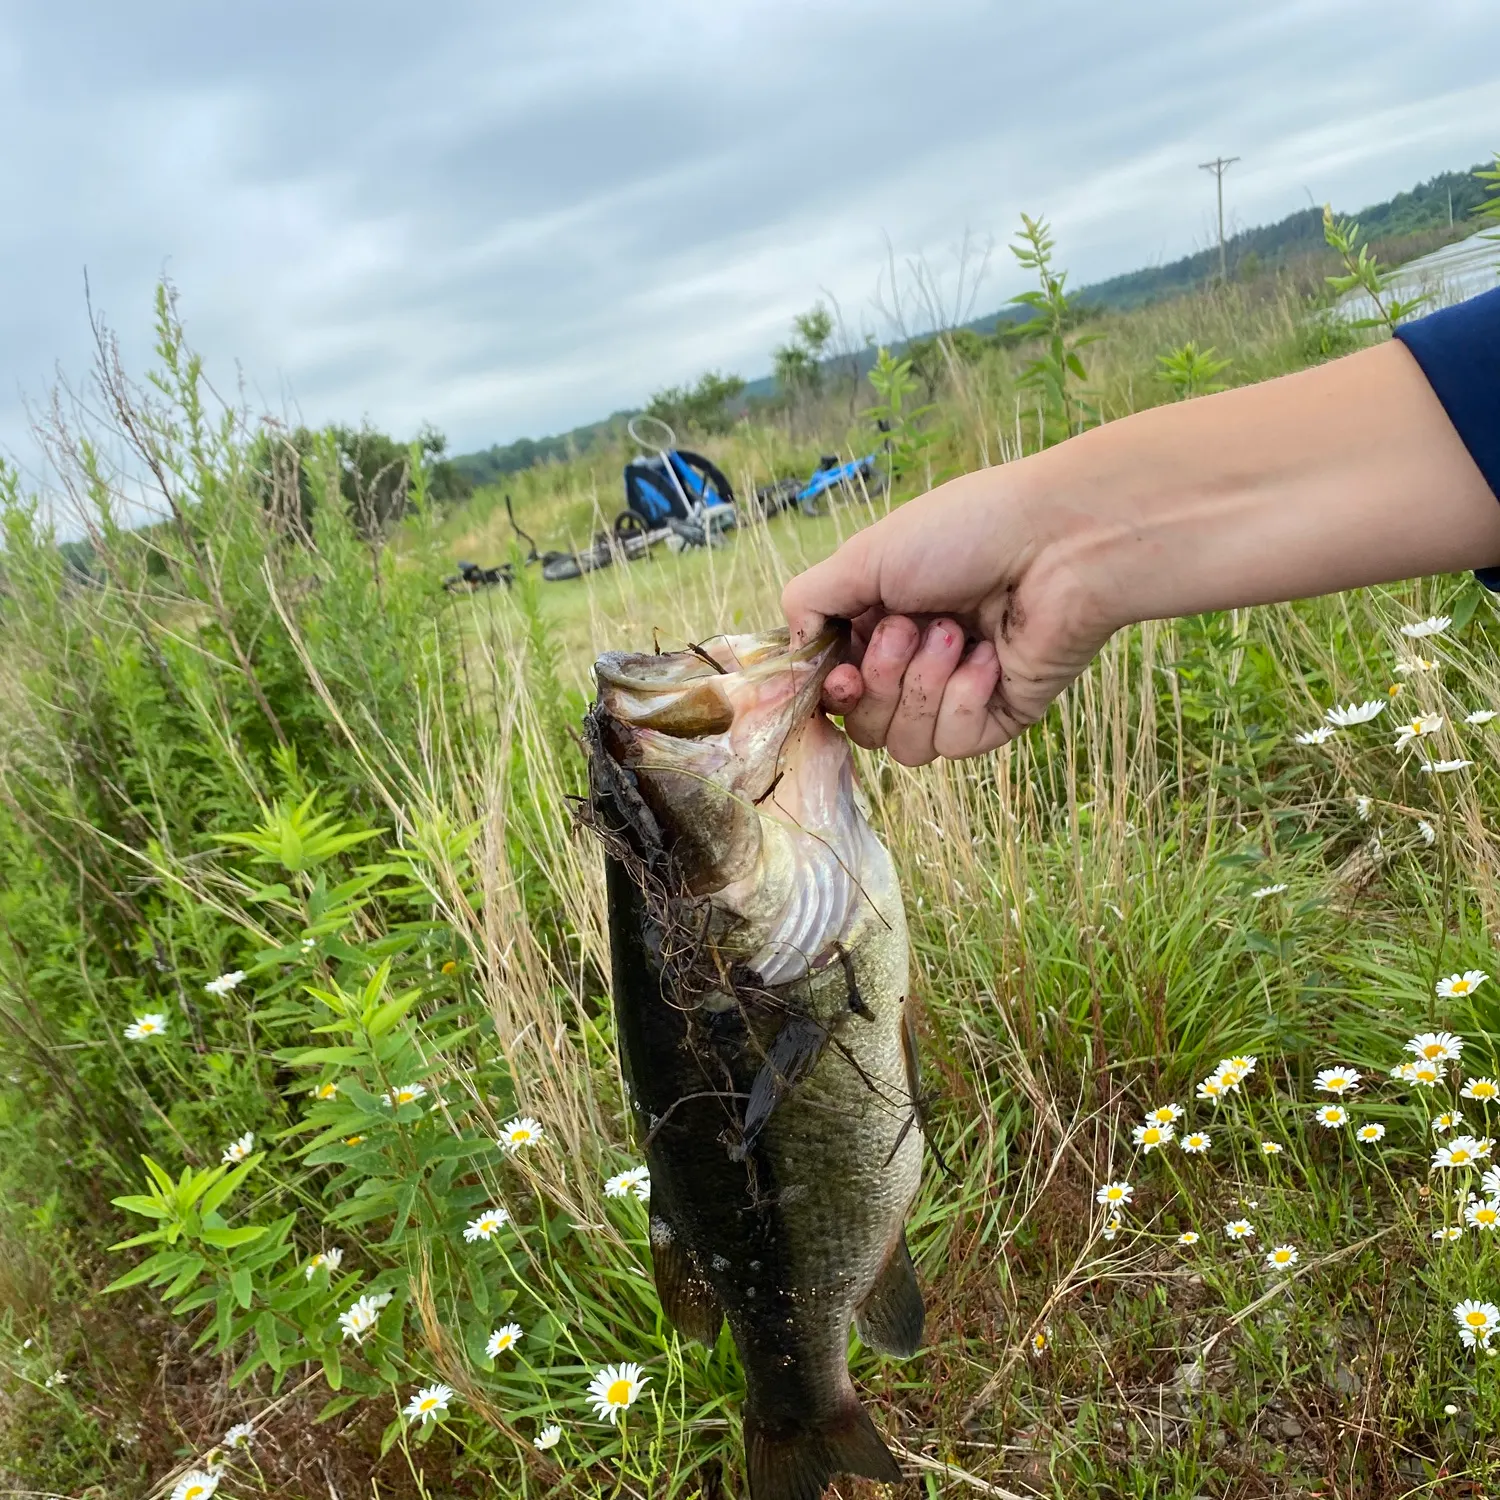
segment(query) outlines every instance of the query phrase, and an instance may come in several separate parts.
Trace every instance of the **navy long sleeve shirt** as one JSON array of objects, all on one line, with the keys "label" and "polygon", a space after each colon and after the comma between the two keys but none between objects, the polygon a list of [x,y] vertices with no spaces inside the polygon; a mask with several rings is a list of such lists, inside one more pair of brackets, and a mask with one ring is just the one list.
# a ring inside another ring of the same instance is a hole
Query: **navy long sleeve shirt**
[{"label": "navy long sleeve shirt", "polygon": [[[1474,461],[1500,502],[1500,292],[1499,288],[1404,325],[1395,334],[1416,358]],[[1490,589],[1500,590],[1500,568],[1477,569],[1476,576]]]}]

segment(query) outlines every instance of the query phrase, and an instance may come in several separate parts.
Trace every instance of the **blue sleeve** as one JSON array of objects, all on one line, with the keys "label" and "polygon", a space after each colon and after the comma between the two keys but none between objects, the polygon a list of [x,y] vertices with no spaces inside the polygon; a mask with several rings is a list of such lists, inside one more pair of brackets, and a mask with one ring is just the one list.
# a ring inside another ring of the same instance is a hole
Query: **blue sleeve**
[{"label": "blue sleeve", "polygon": [[[1500,292],[1499,288],[1400,327],[1395,334],[1415,357],[1492,491],[1500,498]],[[1475,570],[1477,578],[1488,588],[1500,591],[1500,567]]]}]

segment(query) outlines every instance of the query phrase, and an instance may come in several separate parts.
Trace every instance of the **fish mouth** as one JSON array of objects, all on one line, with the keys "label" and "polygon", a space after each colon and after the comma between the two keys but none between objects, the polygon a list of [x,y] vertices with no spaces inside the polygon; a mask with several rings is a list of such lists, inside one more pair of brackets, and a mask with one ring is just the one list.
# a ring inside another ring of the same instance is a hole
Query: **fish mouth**
[{"label": "fish mouth", "polygon": [[600,700],[614,723],[633,729],[646,729],[682,738],[699,738],[728,731],[738,718],[789,713],[796,720],[812,710],[827,674],[840,661],[850,635],[847,623],[830,624],[812,640],[793,646],[786,627],[757,633],[717,636],[684,651],[657,654],[613,652],[602,655],[595,664]]},{"label": "fish mouth", "polygon": [[606,727],[604,743],[616,762],[632,771],[693,894],[710,894],[746,874],[760,846],[759,805],[777,783],[817,713],[823,680],[844,655],[849,628],[840,621],[805,643],[792,644],[786,629],[713,638],[689,650],[663,654],[607,653],[595,665],[599,701]]}]

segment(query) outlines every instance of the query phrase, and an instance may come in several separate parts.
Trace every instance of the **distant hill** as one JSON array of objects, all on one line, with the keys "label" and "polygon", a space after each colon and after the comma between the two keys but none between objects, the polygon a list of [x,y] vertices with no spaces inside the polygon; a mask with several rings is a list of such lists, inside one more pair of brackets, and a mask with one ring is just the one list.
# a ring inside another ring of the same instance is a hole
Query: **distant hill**
[{"label": "distant hill", "polygon": [[[1377,240],[1439,228],[1466,220],[1486,196],[1474,169],[1444,173],[1354,215],[1367,239]],[[621,432],[635,410],[625,410],[565,433],[536,439],[528,438],[451,458],[453,467],[478,486],[545,461],[578,455]],[[1218,267],[1217,245],[1165,264],[1137,269],[1081,288],[1080,302],[1097,308],[1127,310],[1189,290],[1214,276]],[[1226,244],[1227,259],[1233,270],[1242,271],[1252,262],[1267,269],[1323,247],[1322,208],[1310,206],[1275,223],[1239,231]],[[1009,306],[963,325],[981,333],[993,333],[998,323],[1021,320],[1029,312]],[[768,399],[777,392],[774,377],[768,375],[747,383],[742,400]],[[862,371],[874,364],[874,351],[854,357]],[[849,355],[827,363],[849,369]]]}]

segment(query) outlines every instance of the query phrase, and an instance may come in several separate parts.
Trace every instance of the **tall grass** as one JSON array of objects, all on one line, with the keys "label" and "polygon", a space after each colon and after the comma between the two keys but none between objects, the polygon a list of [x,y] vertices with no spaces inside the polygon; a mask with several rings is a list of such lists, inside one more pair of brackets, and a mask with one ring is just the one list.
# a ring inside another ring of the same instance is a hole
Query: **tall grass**
[{"label": "tall grass", "polygon": [[[246,414],[215,409],[165,302],[155,382],[136,390],[106,352],[100,387],[133,459],[110,471],[101,444],[59,430],[54,452],[103,564],[93,583],[70,576],[32,502],[8,498],[0,661],[0,1023],[6,1027],[0,1249],[0,1471],[24,1484],[146,1497],[219,1458],[225,1495],[737,1495],[739,1372],[726,1336],[712,1352],[681,1343],[663,1321],[650,1283],[644,1206],[603,1186],[634,1159],[614,1061],[600,859],[569,814],[583,774],[571,733],[596,652],[771,621],[783,580],[872,515],[863,506],[743,528],[727,547],[459,600],[437,588],[447,549],[502,539],[497,513],[433,518],[421,500],[401,533],[374,543],[351,527],[326,471],[310,535],[291,519],[287,474],[255,471]],[[904,879],[915,953],[933,1158],[910,1232],[930,1308],[928,1347],[908,1364],[855,1349],[855,1373],[919,1494],[1401,1495],[1495,1484],[1495,1368],[1457,1341],[1453,1304],[1500,1294],[1500,1256],[1482,1229],[1443,1242],[1479,1172],[1432,1168],[1432,1115],[1454,1097],[1386,1079],[1413,1031],[1447,1026],[1465,1038],[1464,1076],[1497,1072],[1495,981],[1459,999],[1434,993],[1447,973],[1495,969],[1494,726],[1463,721],[1500,698],[1492,610],[1455,579],[1144,628],[1121,634],[1036,730],[991,758],[912,771],[860,753],[859,773]],[[1106,416],[1169,397],[1155,358],[1188,338],[1234,356],[1230,379],[1275,373],[1323,352],[1292,287],[1270,282],[1106,321],[1090,369]],[[1014,456],[1041,430],[1000,351],[953,372],[941,399],[935,473]],[[613,505],[603,475],[580,465],[538,471],[516,487],[558,536]],[[1339,1062],[1365,1074],[1349,1113],[1387,1131],[1371,1145],[1313,1123],[1315,1072]],[[786,429],[741,430],[723,451],[738,484],[805,458]],[[1207,1154],[1136,1150],[1130,1128],[1169,1101],[1213,1138]],[[584,1394],[595,1370],[637,1360],[651,1383],[617,1425],[595,1419]],[[1316,746],[1294,742],[1332,703],[1385,695],[1401,687],[1382,717]],[[144,476],[157,487],[162,523],[144,534],[120,525],[120,495]],[[1257,1068],[1217,1106],[1194,1099],[1198,1083],[1234,1054],[1256,1054]],[[1461,598],[1470,619],[1425,642],[1397,628]],[[1396,711],[1444,716],[1415,752],[1391,747]],[[440,1380],[454,1392],[440,1421],[402,1417],[413,1391]],[[388,1295],[358,1343],[338,1323],[360,1295]],[[1117,1227],[1095,1192],[1116,1179],[1134,1188]],[[165,1035],[131,1043],[123,1028],[142,1013],[166,1017]],[[541,1136],[510,1152],[495,1141],[528,1117]],[[218,1445],[237,1420],[257,1423],[248,1452]],[[176,1235],[109,1255],[104,1243],[166,1228]],[[1475,761],[1456,773],[1422,773],[1421,757]],[[514,1322],[521,1340],[492,1358],[489,1335]],[[1298,1251],[1288,1274],[1263,1264],[1275,1243]],[[1477,1135],[1496,1106],[1462,1101]],[[219,1158],[247,1130],[255,1137],[238,1165]],[[465,1239],[493,1206],[510,1222]],[[1223,1226],[1243,1216],[1257,1238],[1233,1242]],[[1394,675],[1419,650],[1436,668]]]}]

